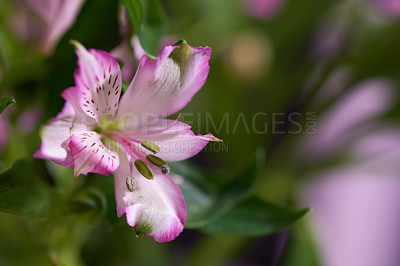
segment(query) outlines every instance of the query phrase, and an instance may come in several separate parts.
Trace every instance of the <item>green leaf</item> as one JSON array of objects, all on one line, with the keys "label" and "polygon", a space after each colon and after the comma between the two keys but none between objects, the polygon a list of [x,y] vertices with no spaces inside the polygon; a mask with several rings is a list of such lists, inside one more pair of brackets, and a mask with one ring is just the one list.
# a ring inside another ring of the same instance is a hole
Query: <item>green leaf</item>
[{"label": "green leaf", "polygon": [[255,197],[253,197],[240,203],[226,213],[200,229],[201,231],[209,233],[227,234],[249,236],[255,236],[271,234],[276,232],[292,224],[297,221],[307,213],[310,209],[303,209],[299,210],[288,207],[284,207],[263,201]]},{"label": "green leaf", "polygon": [[[194,166],[187,162],[171,163],[171,169],[183,177],[183,181],[180,185],[182,191],[187,205],[188,218],[185,226],[188,228],[198,228],[203,226],[222,215],[228,211],[239,202],[251,196],[253,192],[253,184],[256,177],[263,162],[263,153],[259,152],[254,161],[247,171],[233,180],[226,179],[222,181],[220,176],[216,174],[202,172]],[[219,178],[221,181],[218,185],[216,182]]]},{"label": "green leaf", "polygon": [[129,82],[122,82],[122,92],[126,92],[126,91],[128,88],[130,84]]},{"label": "green leaf", "polygon": [[143,16],[143,8],[142,4],[140,0],[121,0],[121,4],[124,5],[126,10],[127,10],[128,16],[131,22],[131,25],[135,34],[138,34],[142,22]]},{"label": "green leaf", "polygon": [[161,38],[164,34],[165,30],[165,14],[161,4],[158,0],[148,0],[142,2],[144,9],[144,14],[143,19],[138,36],[142,47],[148,56],[154,59],[156,58]]},{"label": "green leaf", "polygon": [[95,187],[102,192],[105,197],[107,207],[105,211],[105,217],[108,223],[112,227],[116,227],[120,225],[126,225],[125,217],[118,218],[116,208],[115,196],[114,187],[114,180],[113,176],[105,176],[97,174],[90,174],[89,178],[85,179],[86,183],[85,186]]},{"label": "green leaf", "polygon": [[121,2],[125,7],[127,11],[133,30],[134,34],[138,36],[141,45],[146,54],[152,59],[156,59],[157,51],[159,46],[160,40],[163,35],[165,31],[165,14],[161,4],[158,0],[148,0],[144,1],[136,0],[121,0]]},{"label": "green leaf", "polygon": [[0,212],[8,213],[21,216],[27,218],[35,218],[48,216],[53,207],[56,203],[54,196],[55,194],[51,187],[40,178],[35,172],[28,161],[22,160],[15,163],[12,168],[0,175]]},{"label": "green leaf", "polygon": [[16,102],[13,98],[9,97],[1,97],[0,100],[0,114],[5,110],[7,106],[13,103],[17,103]]},{"label": "green leaf", "polygon": [[68,203],[68,209],[69,213],[82,222],[91,225],[96,225],[105,215],[107,208],[107,201],[105,196],[99,189],[92,187],[85,187],[72,195]]}]

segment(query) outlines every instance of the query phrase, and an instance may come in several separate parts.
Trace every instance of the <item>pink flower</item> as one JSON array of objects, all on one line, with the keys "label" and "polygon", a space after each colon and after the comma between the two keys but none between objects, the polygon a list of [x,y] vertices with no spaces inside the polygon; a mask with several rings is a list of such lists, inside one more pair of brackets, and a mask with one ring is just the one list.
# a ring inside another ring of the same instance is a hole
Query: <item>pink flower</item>
[{"label": "pink flower", "polygon": [[[111,55],[123,63],[122,74],[122,80],[125,81],[131,80],[133,75],[134,75],[134,71],[137,67],[141,59],[145,55],[145,51],[143,49],[137,36],[132,36],[128,42],[128,39],[124,39],[116,48],[111,51]],[[158,53],[161,53],[165,46],[172,45],[178,41],[178,38],[173,36],[169,36],[164,38],[161,42]]]},{"label": "pink flower", "polygon": [[85,0],[21,0],[17,2],[17,13],[12,22],[12,27],[17,35],[24,41],[38,46],[39,49],[46,54],[51,53],[59,40],[63,35],[71,26],[74,22]]},{"label": "pink flower", "polygon": [[169,241],[178,236],[183,229],[186,219],[186,205],[181,191],[168,174],[170,169],[165,161],[178,161],[194,156],[211,140],[218,140],[210,134],[204,135],[196,135],[190,130],[190,126],[178,121],[164,119],[168,116],[177,112],[185,106],[205,83],[209,71],[210,47],[192,47],[183,42],[178,46],[166,46],[156,61],[150,60],[147,56],[143,56],[135,76],[119,102],[121,91],[121,72],[117,61],[106,52],[92,49],[87,50],[80,44],[75,42],[79,68],[75,73],[75,87],[68,88],[61,94],[66,101],[63,111],[46,126],[43,132],[41,148],[35,153],[36,157],[50,159],[59,164],[68,167],[73,167],[75,176],[91,172],[106,175],[114,172],[117,213],[120,218],[125,212],[128,224],[134,228],[137,234],[149,235],[159,242]]}]

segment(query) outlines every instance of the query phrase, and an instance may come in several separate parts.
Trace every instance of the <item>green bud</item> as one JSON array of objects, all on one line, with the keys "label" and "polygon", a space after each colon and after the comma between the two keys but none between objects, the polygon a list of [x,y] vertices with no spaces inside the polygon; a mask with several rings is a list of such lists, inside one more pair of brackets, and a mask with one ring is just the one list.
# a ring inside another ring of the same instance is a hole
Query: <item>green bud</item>
[{"label": "green bud", "polygon": [[136,168],[145,178],[150,179],[152,180],[154,176],[153,177],[153,172],[149,166],[143,161],[139,159],[137,159],[134,163],[134,164]]},{"label": "green bud", "polygon": [[143,147],[150,151],[154,153],[156,153],[160,151],[160,147],[157,145],[151,142],[147,141],[142,141],[141,144]]}]

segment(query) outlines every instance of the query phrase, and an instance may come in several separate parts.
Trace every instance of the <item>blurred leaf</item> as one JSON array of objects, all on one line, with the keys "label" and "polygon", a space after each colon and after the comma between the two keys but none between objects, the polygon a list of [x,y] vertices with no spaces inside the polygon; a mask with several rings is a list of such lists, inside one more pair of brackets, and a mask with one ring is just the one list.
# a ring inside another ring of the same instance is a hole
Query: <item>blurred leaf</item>
[{"label": "blurred leaf", "polygon": [[116,210],[116,206],[114,188],[114,179],[112,175],[106,176],[95,174],[90,174],[90,178],[86,178],[86,185],[84,186],[89,186],[94,187],[98,189],[102,192],[105,197],[106,202],[105,217],[110,226],[114,227],[120,225],[126,224],[124,217],[118,218]]},{"label": "blurred leaf", "polygon": [[272,234],[297,221],[307,213],[310,209],[304,209],[298,210],[288,207],[283,207],[263,201],[255,197],[253,197],[238,204],[226,213],[200,229],[202,231],[209,233],[227,234],[253,236]]},{"label": "blurred leaf", "polygon": [[105,195],[101,191],[96,188],[92,187],[85,187],[73,195],[68,203],[68,212],[76,218],[82,222],[90,225],[94,225],[98,223],[104,216],[106,212],[107,208],[107,203]]},{"label": "blurred leaf", "polygon": [[0,175],[0,212],[8,213],[21,216],[27,218],[35,218],[47,216],[55,205],[55,194],[50,186],[43,181],[35,172],[28,161],[22,160],[15,163],[11,169],[1,174]]},{"label": "blurred leaf", "polygon": [[313,233],[314,233],[310,223],[307,218],[295,225],[291,230],[288,243],[281,265],[284,266],[289,266],[293,265],[302,266],[315,266],[322,265],[321,258],[319,252],[319,247],[315,241]]},{"label": "blurred leaf", "polygon": [[128,88],[130,84],[129,82],[122,82],[122,92],[126,92],[126,91]]},{"label": "blurred leaf", "polygon": [[128,14],[134,33],[138,34],[142,22],[143,16],[143,8],[142,4],[140,0],[121,0],[121,4],[124,5]]},{"label": "blurred leaf", "polygon": [[14,99],[10,97],[1,97],[0,100],[0,114],[4,111],[7,106],[13,103],[16,103]]},{"label": "blurred leaf", "polygon": [[171,169],[183,177],[183,181],[180,185],[182,191],[187,205],[188,218],[186,224],[186,228],[197,228],[205,226],[206,224],[227,212],[236,204],[246,198],[251,196],[253,190],[252,186],[260,168],[263,162],[263,157],[261,152],[257,154],[253,163],[245,173],[225,184],[218,184],[214,182],[220,178],[215,174],[201,172],[201,171],[187,162],[171,163]]},{"label": "blurred leaf", "polygon": [[157,51],[159,47],[161,37],[164,35],[165,29],[165,15],[161,5],[158,0],[149,0],[143,2],[144,10],[144,18],[138,35],[141,45],[143,49],[149,57],[155,59],[157,55]]},{"label": "blurred leaf", "polygon": [[121,2],[125,7],[126,9],[133,28],[134,34],[138,36],[141,45],[146,54],[152,59],[156,59],[157,51],[159,46],[160,40],[163,35],[165,31],[165,14],[161,4],[158,0],[148,0],[144,1],[136,0],[121,0]]}]

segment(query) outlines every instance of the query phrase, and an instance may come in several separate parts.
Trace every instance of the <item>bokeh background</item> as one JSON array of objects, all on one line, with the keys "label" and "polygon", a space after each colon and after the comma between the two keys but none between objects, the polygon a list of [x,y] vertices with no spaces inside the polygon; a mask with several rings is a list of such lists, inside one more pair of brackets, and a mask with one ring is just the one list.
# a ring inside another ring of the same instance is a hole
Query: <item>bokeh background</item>
[{"label": "bokeh background", "polygon": [[[162,0],[142,0],[143,20],[140,27],[120,7],[137,1],[81,0],[1,0],[0,5],[0,97],[12,97],[17,102],[8,106],[0,116],[0,235],[0,265],[188,265],[385,266],[400,266],[400,166],[400,110],[399,106],[400,32],[400,0]],[[87,47],[105,50],[120,58],[128,83],[138,63],[133,35],[138,36],[145,51],[155,56],[160,45],[182,39],[194,46],[212,47],[211,69],[206,84],[182,112],[180,120],[192,125],[194,132],[204,134],[211,132],[225,142],[211,144],[197,156],[187,161],[170,165],[175,179],[181,187],[188,205],[188,220],[185,231],[171,243],[158,243],[149,237],[136,237],[123,218],[116,218],[113,177],[91,174],[74,179],[72,169],[63,168],[49,161],[32,159],[32,154],[40,145],[40,128],[62,109],[64,102],[59,93],[74,84],[73,73],[76,68],[76,55],[68,40],[77,40]]]}]

